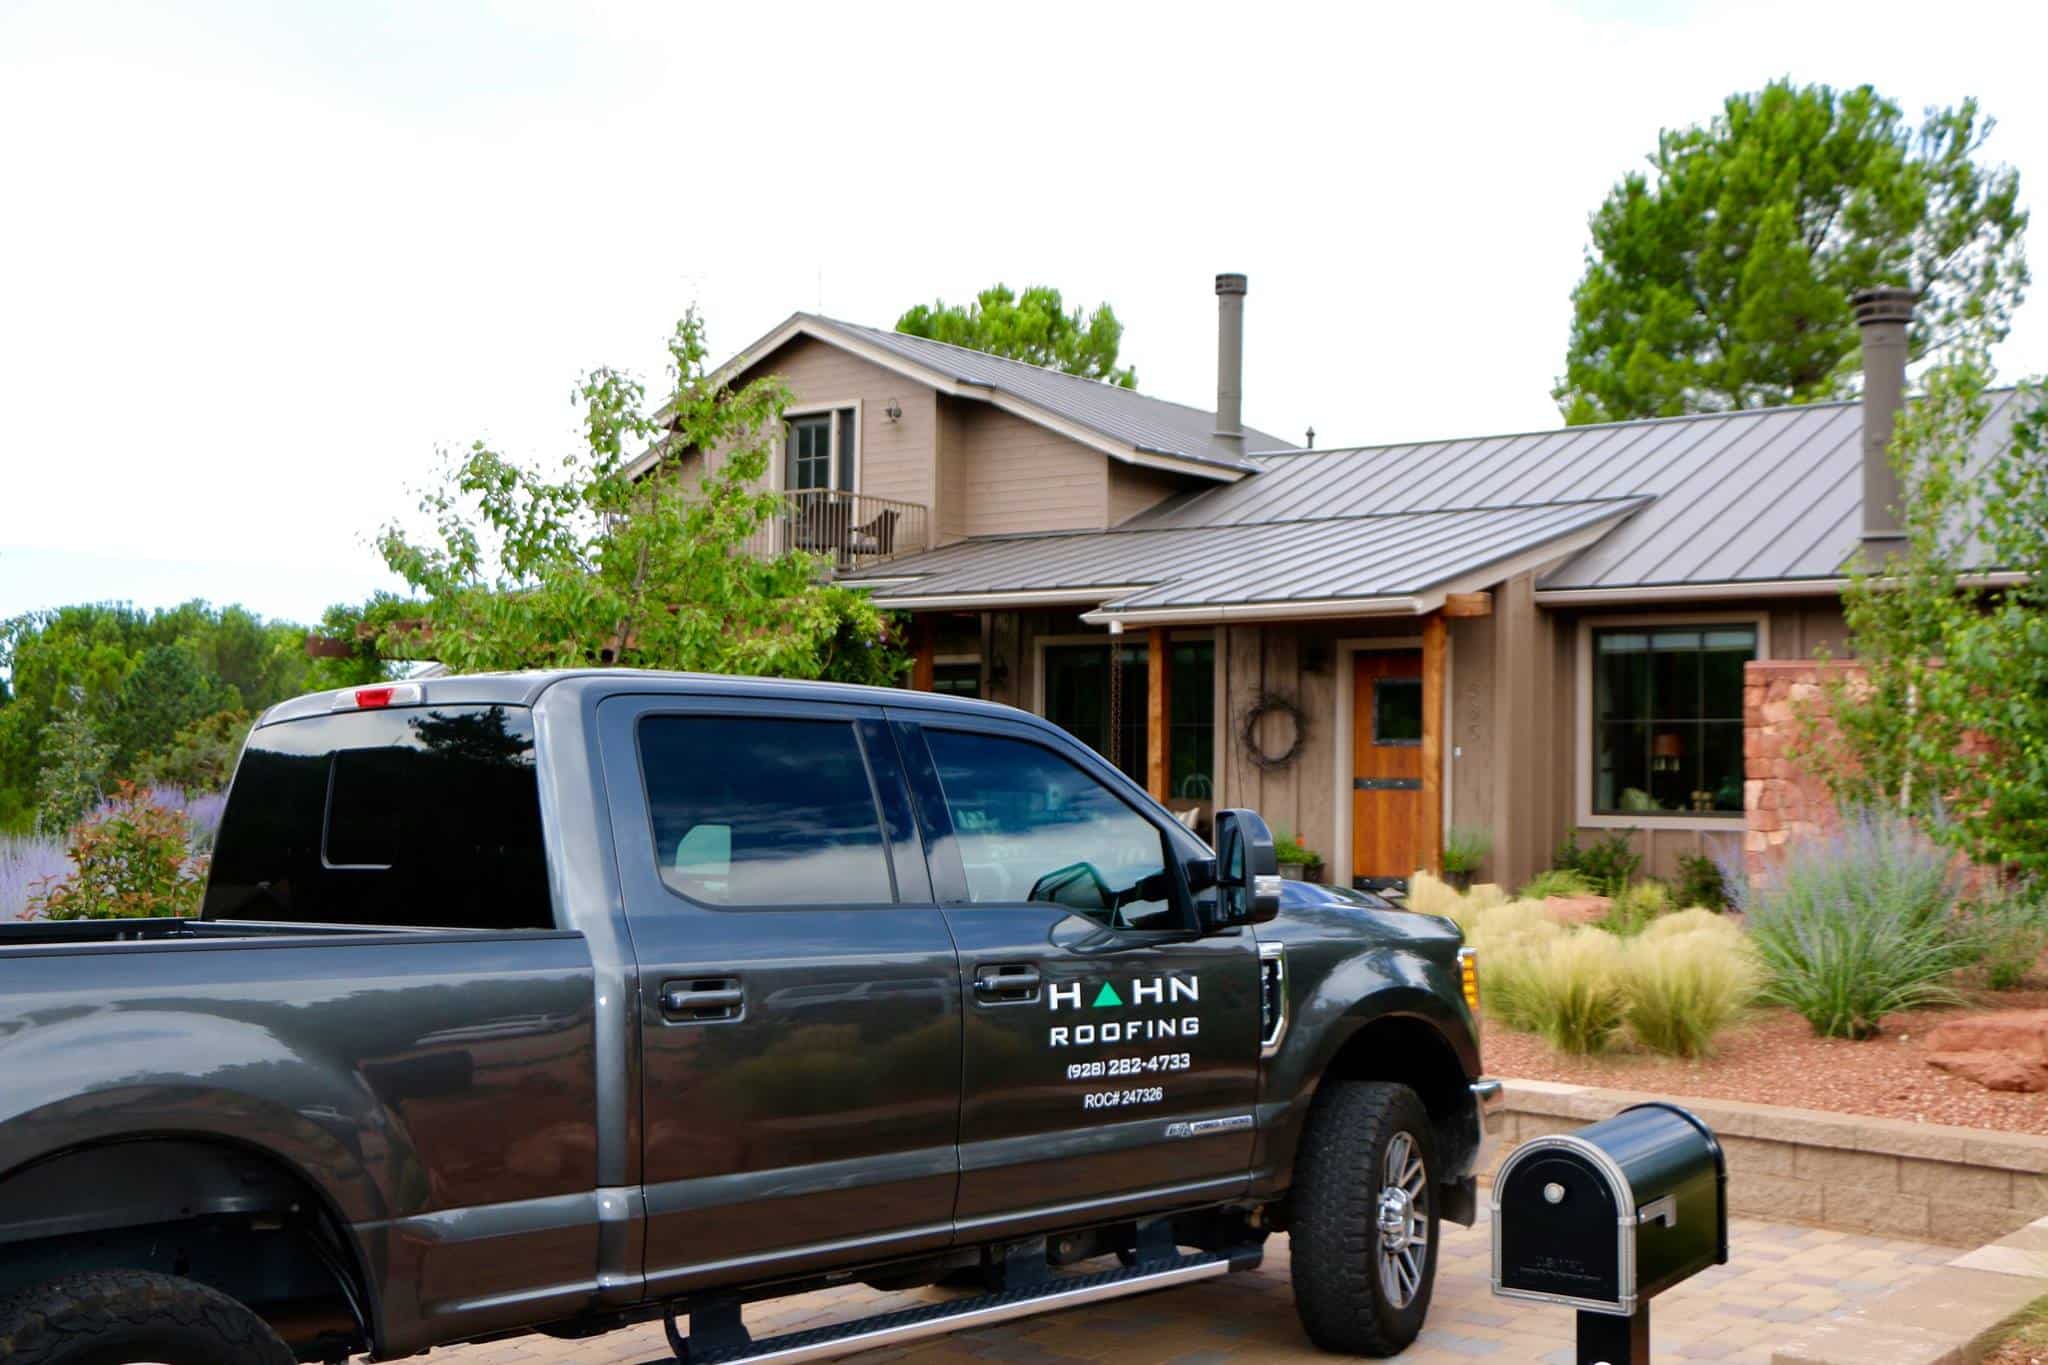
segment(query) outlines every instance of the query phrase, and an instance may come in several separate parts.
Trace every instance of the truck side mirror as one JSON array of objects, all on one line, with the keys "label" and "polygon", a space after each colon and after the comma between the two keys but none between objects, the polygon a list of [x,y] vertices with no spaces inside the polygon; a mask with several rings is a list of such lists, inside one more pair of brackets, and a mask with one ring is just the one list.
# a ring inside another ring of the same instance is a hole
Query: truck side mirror
[{"label": "truck side mirror", "polygon": [[1215,814],[1217,895],[1210,928],[1217,929],[1268,922],[1278,917],[1280,882],[1274,838],[1260,815],[1247,809],[1226,809]]}]

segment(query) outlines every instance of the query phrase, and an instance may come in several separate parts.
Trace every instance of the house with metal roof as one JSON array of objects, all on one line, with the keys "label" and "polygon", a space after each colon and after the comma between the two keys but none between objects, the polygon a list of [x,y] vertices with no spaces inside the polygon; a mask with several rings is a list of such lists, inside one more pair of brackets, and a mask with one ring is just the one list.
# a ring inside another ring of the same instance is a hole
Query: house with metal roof
[{"label": "house with metal roof", "polygon": [[[1321,855],[1333,881],[1374,886],[1437,864],[1447,828],[1485,829],[1493,843],[1483,876],[1514,882],[1541,868],[1568,831],[1629,829],[1652,872],[1671,873],[1682,854],[1725,848],[1742,832],[1745,802],[1743,672],[1752,659],[1801,659],[1846,645],[1840,594],[1851,559],[1896,543],[1896,487],[1883,451],[1903,393],[1908,293],[1881,289],[1859,296],[1866,378],[1862,400],[1389,446],[1301,449],[1240,422],[1243,276],[1219,275],[1219,401],[1212,412],[926,340],[798,313],[727,367],[734,379],[779,373],[796,394],[774,475],[790,507],[764,535],[826,556],[839,576],[915,621],[914,686],[1006,700],[1065,725],[1198,826],[1219,805],[1251,805]],[[1990,449],[2010,426],[2008,393],[1979,438]]]}]

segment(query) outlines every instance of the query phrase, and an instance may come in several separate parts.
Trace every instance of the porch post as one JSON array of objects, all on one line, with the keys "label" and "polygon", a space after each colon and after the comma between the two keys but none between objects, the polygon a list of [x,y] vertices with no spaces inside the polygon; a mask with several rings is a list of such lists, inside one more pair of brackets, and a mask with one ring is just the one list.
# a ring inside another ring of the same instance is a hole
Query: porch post
[{"label": "porch post", "polygon": [[933,689],[935,660],[935,628],[933,620],[928,614],[913,617],[913,662],[909,685],[914,690],[929,692]]},{"label": "porch post", "polygon": [[1150,796],[1163,803],[1168,799],[1171,776],[1170,733],[1171,701],[1171,651],[1168,629],[1156,626],[1149,632],[1148,647],[1147,732],[1147,785]]},{"label": "porch post", "polygon": [[1442,610],[1427,614],[1422,621],[1422,676],[1421,799],[1420,842],[1424,870],[1440,874],[1443,831],[1443,765],[1445,717],[1445,690],[1448,643],[1447,624]]}]

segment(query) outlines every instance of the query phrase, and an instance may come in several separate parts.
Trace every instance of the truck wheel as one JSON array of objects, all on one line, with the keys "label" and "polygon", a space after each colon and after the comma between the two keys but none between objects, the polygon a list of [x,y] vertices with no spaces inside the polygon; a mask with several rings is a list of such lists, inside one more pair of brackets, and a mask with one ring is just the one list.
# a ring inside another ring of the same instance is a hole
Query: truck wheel
[{"label": "truck wheel", "polygon": [[1327,1351],[1374,1356],[1393,1356],[1415,1340],[1427,1315],[1436,1265],[1439,1227],[1432,1134],[1426,1111],[1413,1089],[1392,1083],[1339,1082],[1325,1086],[1314,1101],[1297,1159],[1291,1235],[1292,1280],[1298,1315],[1313,1343]]},{"label": "truck wheel", "polygon": [[240,1303],[206,1286],[162,1274],[120,1271],[82,1274],[52,1281],[0,1301],[0,1359],[11,1365],[278,1365],[294,1365],[295,1355],[258,1315]]}]

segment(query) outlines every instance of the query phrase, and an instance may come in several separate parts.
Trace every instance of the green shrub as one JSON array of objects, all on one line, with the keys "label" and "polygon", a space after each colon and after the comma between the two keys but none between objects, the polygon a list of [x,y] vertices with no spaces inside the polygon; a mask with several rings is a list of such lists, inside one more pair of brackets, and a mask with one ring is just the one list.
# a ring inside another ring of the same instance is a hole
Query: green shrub
[{"label": "green shrub", "polygon": [[59,839],[100,802],[113,770],[113,749],[100,734],[94,720],[81,703],[65,712],[44,731],[41,771],[36,780],[37,823],[45,836]]},{"label": "green shrub", "polygon": [[1475,874],[1491,850],[1492,835],[1484,829],[1454,826],[1444,835],[1441,863],[1444,873],[1468,876]]},{"label": "green shrub", "polygon": [[1952,914],[1960,882],[1950,856],[1899,814],[1851,810],[1836,835],[1791,843],[1771,885],[1761,888],[1739,882],[1730,889],[1744,911],[1767,976],[1766,994],[1805,1016],[1819,1035],[1863,1039],[1877,1033],[1883,1014],[1958,1000],[1950,979],[1978,955],[1970,934]]},{"label": "green shrub", "polygon": [[1581,847],[1577,830],[1572,830],[1557,850],[1554,859],[1554,867],[1560,870],[1576,872],[1586,880],[1597,894],[1619,896],[1640,872],[1642,859],[1632,846],[1633,830],[1617,830],[1596,839],[1591,844]]},{"label": "green shrub", "polygon": [[1282,864],[1295,863],[1311,867],[1320,867],[1322,863],[1321,857],[1301,843],[1287,831],[1281,830],[1275,834],[1275,851],[1277,861]]},{"label": "green shrub", "polygon": [[1641,932],[1653,921],[1667,914],[1672,908],[1669,891],[1661,882],[1643,881],[1630,885],[1616,898],[1599,926],[1610,932],[1631,937]]},{"label": "green shrub", "polygon": [[1991,990],[2018,990],[2048,945],[2048,899],[2032,886],[2015,887],[1992,887],[1971,898],[1962,908],[1959,917],[1964,931],[1970,938]]},{"label": "green shrub", "polygon": [[1618,1037],[1627,1015],[1624,951],[1619,939],[1596,928],[1583,926],[1554,937],[1528,958],[1527,977],[1520,987],[1528,998],[1518,1003],[1537,1032],[1558,1051],[1589,1056],[1606,1050]]},{"label": "green shrub", "polygon": [[1627,1025],[1631,1034],[1642,1046],[1663,1054],[1692,1058],[1709,1053],[1715,1034],[1741,1015],[1757,995],[1760,973],[1752,950],[1738,930],[1726,935],[1694,929],[1657,935],[1647,933],[1627,944],[1624,980]]},{"label": "green shrub", "polygon": [[254,719],[247,711],[233,710],[210,714],[181,729],[168,744],[139,761],[133,777],[144,785],[174,786],[193,792],[212,792],[224,790]]},{"label": "green shrub", "polygon": [[1695,906],[1664,915],[1646,926],[1639,937],[1644,941],[1698,934],[1715,936],[1747,946],[1748,940],[1742,929],[1732,921],[1713,911]]},{"label": "green shrub", "polygon": [[1517,900],[1539,900],[1552,896],[1582,896],[1596,894],[1596,889],[1582,873],[1568,869],[1553,869],[1539,874],[1517,891]]},{"label": "green shrub", "polygon": [[1679,880],[1674,896],[1681,907],[1700,907],[1713,911],[1723,911],[1728,907],[1729,899],[1725,876],[1719,863],[1712,856],[1689,854],[1678,858]]},{"label": "green shrub", "polygon": [[30,911],[52,920],[140,917],[189,916],[197,912],[205,884],[205,860],[189,855],[190,823],[183,813],[155,804],[143,790],[124,782],[109,803],[73,829],[68,849],[74,870],[62,883],[45,883],[30,896]]},{"label": "green shrub", "polygon": [[1514,901],[1488,907],[1475,913],[1466,938],[1478,955],[1482,1007],[1487,1017],[1515,1030],[1534,1029],[1535,962],[1547,949],[1549,943],[1565,934],[1564,928],[1549,916],[1540,902]]}]

